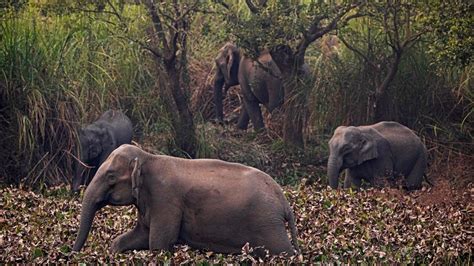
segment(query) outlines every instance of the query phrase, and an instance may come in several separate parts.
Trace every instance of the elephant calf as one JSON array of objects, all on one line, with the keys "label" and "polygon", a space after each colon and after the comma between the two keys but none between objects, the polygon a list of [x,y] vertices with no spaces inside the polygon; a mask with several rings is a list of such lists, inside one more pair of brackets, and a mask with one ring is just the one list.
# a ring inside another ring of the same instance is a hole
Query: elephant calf
[{"label": "elephant calf", "polygon": [[[88,185],[91,179],[95,174],[97,170],[113,150],[120,146],[122,144],[130,144],[132,139],[133,130],[131,121],[127,116],[120,111],[116,110],[109,110],[102,114],[100,118],[91,124],[79,130],[79,157],[81,162],[76,161],[74,168],[74,174],[72,179],[71,190],[76,193],[79,189],[80,185]],[[91,171],[86,174],[85,167],[80,163],[82,162],[92,167]]]},{"label": "elephant calf", "polygon": [[391,177],[395,178],[401,175],[405,177],[405,188],[410,189],[417,189],[421,188],[424,173],[427,166],[427,150],[419,137],[414,134],[412,130],[396,122],[385,121],[372,125],[355,127],[351,126],[347,127],[341,126],[337,128],[329,142],[330,154],[328,162],[328,176],[330,186],[335,189],[338,185],[339,174],[342,170],[347,169],[344,187],[347,188],[354,184],[358,189],[361,184],[361,180],[364,179],[374,185],[378,184],[378,178],[383,177]]},{"label": "elephant calf", "polygon": [[[138,209],[138,222],[135,228],[117,237],[113,242],[111,248],[113,252],[122,252],[127,250],[154,249],[169,250],[175,243],[184,243],[192,247],[226,253],[238,253],[247,242],[253,247],[263,247],[273,254],[284,252],[291,255],[298,250],[294,217],[292,210],[279,185],[268,175],[256,169],[239,164],[210,159],[202,159],[190,160],[161,155],[152,155],[132,145],[122,145],[112,153],[99,169],[85,193],[82,206],[80,228],[73,249],[79,251],[87,239],[95,213],[105,205],[135,205]],[[293,243],[292,245],[286,232],[286,222],[288,222]],[[261,248],[256,251],[258,256],[264,253]]]}]

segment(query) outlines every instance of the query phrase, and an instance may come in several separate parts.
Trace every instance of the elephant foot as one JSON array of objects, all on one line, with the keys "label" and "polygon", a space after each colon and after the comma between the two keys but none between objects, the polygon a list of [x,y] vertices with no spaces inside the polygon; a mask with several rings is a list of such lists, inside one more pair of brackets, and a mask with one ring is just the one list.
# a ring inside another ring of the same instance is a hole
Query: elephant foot
[{"label": "elephant foot", "polygon": [[246,131],[248,128],[248,126],[246,125],[242,125],[238,123],[236,127],[238,130]]},{"label": "elephant foot", "polygon": [[212,119],[211,122],[212,124],[216,124],[222,126],[225,124],[223,119]]}]

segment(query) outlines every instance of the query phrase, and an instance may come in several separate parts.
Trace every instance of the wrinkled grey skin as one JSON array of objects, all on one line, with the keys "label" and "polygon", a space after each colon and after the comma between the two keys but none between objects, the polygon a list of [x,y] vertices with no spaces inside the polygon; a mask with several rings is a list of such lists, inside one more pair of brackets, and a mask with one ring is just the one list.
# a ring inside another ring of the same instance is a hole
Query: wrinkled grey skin
[{"label": "wrinkled grey skin", "polygon": [[336,189],[338,185],[339,174],[342,170],[347,169],[344,187],[348,188],[352,186],[359,188],[363,179],[369,182],[374,186],[378,186],[381,177],[397,178],[401,176],[405,176],[405,183],[404,187],[409,190],[421,188],[424,173],[427,166],[427,150],[419,137],[414,134],[412,130],[396,122],[386,121],[372,125],[355,127],[351,126],[347,127],[341,126],[337,128],[329,142],[330,154],[328,161],[328,173],[329,183],[332,188]]},{"label": "wrinkled grey skin", "polygon": [[250,118],[256,131],[264,127],[264,123],[259,104],[263,105],[271,112],[282,104],[284,100],[284,92],[281,79],[281,73],[278,67],[273,60],[269,52],[265,51],[259,57],[257,62],[242,55],[237,47],[231,43],[226,43],[220,50],[215,60],[216,66],[216,70],[214,82],[214,97],[216,117],[219,122],[223,122],[223,109],[222,105],[223,89],[225,94],[229,87],[240,84],[243,100],[243,104],[237,127],[240,129],[247,129]]},{"label": "wrinkled grey skin", "polygon": [[80,185],[88,185],[99,167],[104,162],[111,152],[122,144],[127,144],[131,143],[133,131],[132,124],[129,118],[119,110],[108,110],[96,121],[86,127],[79,130],[79,136],[80,148],[78,158],[85,164],[92,167],[89,172],[81,163],[76,162],[74,168],[74,174],[71,187],[72,192],[78,192]]},{"label": "wrinkled grey skin", "polygon": [[[294,255],[294,249],[298,250],[294,217],[292,210],[279,185],[268,175],[256,169],[239,164],[210,159],[184,159],[161,155],[152,155],[132,145],[122,145],[112,153],[99,169],[85,193],[83,199],[79,231],[73,249],[78,252],[83,247],[91,227],[95,213],[105,205],[135,205],[138,209],[138,221],[134,229],[119,236],[112,241],[111,252],[122,252],[128,250],[157,249],[170,250],[174,244],[183,243],[198,249],[207,249],[215,252],[230,253],[239,253],[247,241],[251,247],[263,246],[273,254],[284,252]],[[294,246],[291,243],[286,230],[285,222],[288,222]]]}]

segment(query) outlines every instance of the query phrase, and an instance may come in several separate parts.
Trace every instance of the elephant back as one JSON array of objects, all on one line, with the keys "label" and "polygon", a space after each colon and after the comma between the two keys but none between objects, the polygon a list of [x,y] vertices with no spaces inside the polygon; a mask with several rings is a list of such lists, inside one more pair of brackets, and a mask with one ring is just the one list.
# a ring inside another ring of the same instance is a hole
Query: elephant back
[{"label": "elephant back", "polygon": [[284,97],[284,91],[281,80],[282,74],[280,70],[275,62],[271,57],[270,53],[264,53],[258,58],[258,62],[253,62],[253,69],[255,70],[250,73],[250,85],[252,92],[258,99],[270,112],[275,108],[281,105],[283,101]]},{"label": "elephant back", "polygon": [[384,121],[371,126],[376,130],[389,142],[393,157],[394,157],[396,164],[407,165],[411,165],[415,163],[418,158],[423,157],[427,158],[427,152],[425,146],[421,140],[412,130],[407,127],[396,122],[390,121]]},{"label": "elephant back", "polygon": [[133,128],[132,124],[130,120],[122,111],[118,110],[108,110],[101,116],[97,122],[99,125],[107,129],[114,137],[118,145],[122,144],[131,143],[133,132]]}]

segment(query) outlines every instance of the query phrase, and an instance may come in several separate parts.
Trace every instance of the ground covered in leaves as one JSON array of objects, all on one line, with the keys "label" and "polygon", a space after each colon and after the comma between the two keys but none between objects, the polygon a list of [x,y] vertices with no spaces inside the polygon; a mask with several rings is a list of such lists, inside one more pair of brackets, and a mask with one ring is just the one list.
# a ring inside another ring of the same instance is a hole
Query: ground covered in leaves
[{"label": "ground covered in leaves", "polygon": [[216,254],[210,251],[198,251],[186,246],[176,246],[174,252],[142,251],[115,255],[108,253],[112,238],[132,228],[136,220],[136,210],[132,207],[107,207],[97,213],[92,231],[81,253],[70,253],[79,226],[80,200],[69,196],[65,187],[59,187],[40,194],[9,187],[1,188],[0,213],[0,262],[97,262],[101,263],[116,262],[164,262],[176,264],[188,262],[205,262],[216,263],[239,262],[319,262],[368,262],[471,263],[474,244],[474,206],[472,202],[474,186],[454,191],[445,183],[439,183],[435,187],[421,191],[409,193],[393,189],[375,190],[366,190],[358,192],[328,190],[317,184],[283,188],[294,209],[297,220],[298,238],[302,253],[291,258],[269,257],[262,259],[254,258],[247,254],[248,248],[243,248],[244,253],[237,255]]}]

